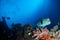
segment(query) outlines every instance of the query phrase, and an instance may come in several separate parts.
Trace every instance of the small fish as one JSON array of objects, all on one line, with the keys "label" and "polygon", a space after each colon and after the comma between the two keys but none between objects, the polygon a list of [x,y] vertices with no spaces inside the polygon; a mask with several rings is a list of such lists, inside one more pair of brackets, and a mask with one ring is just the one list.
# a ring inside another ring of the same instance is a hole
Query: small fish
[{"label": "small fish", "polygon": [[10,17],[7,17],[8,20],[10,20]]},{"label": "small fish", "polygon": [[51,24],[51,22],[49,18],[47,18],[45,19],[39,20],[37,23],[38,28],[39,27],[43,27],[44,28],[46,26]]}]

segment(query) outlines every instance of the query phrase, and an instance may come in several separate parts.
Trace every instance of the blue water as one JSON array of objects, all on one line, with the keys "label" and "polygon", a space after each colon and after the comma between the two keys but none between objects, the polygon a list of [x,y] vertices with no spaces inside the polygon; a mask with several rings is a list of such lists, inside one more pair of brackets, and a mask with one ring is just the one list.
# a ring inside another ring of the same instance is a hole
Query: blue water
[{"label": "blue water", "polygon": [[5,18],[10,17],[12,19],[8,20],[6,18],[7,23],[10,29],[11,27],[12,29],[11,24],[14,23],[21,23],[23,25],[28,23],[32,25],[34,27],[33,25],[35,25],[35,22],[40,18],[50,18],[52,23],[52,24],[56,24],[58,22],[59,18],[57,17],[60,17],[59,14],[59,1],[57,0],[0,0],[0,20],[2,20],[1,17],[4,16]]}]

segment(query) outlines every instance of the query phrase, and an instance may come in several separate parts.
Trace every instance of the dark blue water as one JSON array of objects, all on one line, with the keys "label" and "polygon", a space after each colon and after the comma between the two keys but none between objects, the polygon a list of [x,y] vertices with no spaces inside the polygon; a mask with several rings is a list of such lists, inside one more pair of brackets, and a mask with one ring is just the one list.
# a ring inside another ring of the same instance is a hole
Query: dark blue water
[{"label": "dark blue water", "polygon": [[[1,17],[4,16],[6,18],[7,24],[8,24],[9,28],[13,28],[11,26],[12,23],[21,23],[23,25],[28,23],[31,24],[32,26],[35,27],[34,25],[35,25],[35,23],[39,18],[50,18],[52,23],[53,23],[49,26],[49,28],[52,27],[51,25],[54,25],[58,23],[58,21],[60,21],[60,19],[59,18],[60,18],[60,10],[59,7],[60,7],[60,5],[59,5],[59,0],[0,0],[0,20],[2,20]],[[7,20],[7,17],[10,17],[10,20]],[[58,17],[59,17],[59,18]]]}]

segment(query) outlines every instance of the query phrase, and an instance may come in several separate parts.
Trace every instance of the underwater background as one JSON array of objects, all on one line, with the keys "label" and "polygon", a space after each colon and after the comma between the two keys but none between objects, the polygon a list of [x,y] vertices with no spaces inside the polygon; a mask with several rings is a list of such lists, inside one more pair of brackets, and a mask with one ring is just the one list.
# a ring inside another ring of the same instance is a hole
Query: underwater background
[{"label": "underwater background", "polygon": [[[24,24],[31,24],[34,28],[36,24],[35,23],[38,19],[45,18],[49,18],[51,20],[51,24],[47,27],[50,28],[54,27],[53,26],[53,25],[57,25],[59,21],[60,24],[60,2],[59,4],[60,1],[58,0],[0,0],[0,21],[2,21],[2,16],[6,18],[6,22],[7,22],[9,28],[12,28],[11,24],[13,23],[17,24],[15,23],[21,23],[23,27]],[[7,17],[11,17],[10,18],[8,21]]]}]

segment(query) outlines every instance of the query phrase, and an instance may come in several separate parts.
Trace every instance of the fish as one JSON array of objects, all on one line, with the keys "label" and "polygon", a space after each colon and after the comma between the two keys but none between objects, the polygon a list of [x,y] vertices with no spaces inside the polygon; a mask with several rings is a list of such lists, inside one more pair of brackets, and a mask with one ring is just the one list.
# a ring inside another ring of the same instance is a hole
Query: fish
[{"label": "fish", "polygon": [[37,23],[38,28],[39,27],[43,27],[44,28],[46,26],[51,24],[51,22],[49,18],[47,18],[45,19],[39,20]]}]

